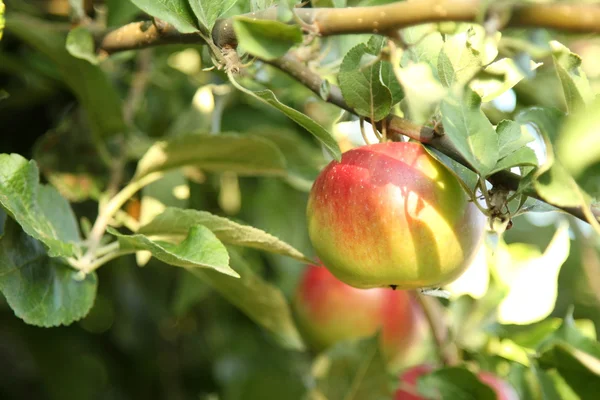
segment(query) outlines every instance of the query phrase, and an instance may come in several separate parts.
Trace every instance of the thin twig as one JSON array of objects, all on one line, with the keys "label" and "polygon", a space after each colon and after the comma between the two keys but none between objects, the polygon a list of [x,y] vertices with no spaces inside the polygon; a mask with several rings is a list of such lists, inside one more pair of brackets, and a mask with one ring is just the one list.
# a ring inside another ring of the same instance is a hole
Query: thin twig
[{"label": "thin twig", "polygon": [[96,251],[110,221],[113,216],[125,203],[134,194],[145,186],[161,178],[163,173],[155,172],[133,181],[128,184],[105,205],[96,219],[88,238],[88,249],[79,262],[83,266],[90,264],[96,255]]},{"label": "thin twig", "polygon": [[438,358],[445,365],[450,366],[458,364],[459,360],[459,356],[456,348],[447,341],[447,328],[441,308],[434,298],[415,292],[415,297],[421,308],[428,324],[434,341]]}]

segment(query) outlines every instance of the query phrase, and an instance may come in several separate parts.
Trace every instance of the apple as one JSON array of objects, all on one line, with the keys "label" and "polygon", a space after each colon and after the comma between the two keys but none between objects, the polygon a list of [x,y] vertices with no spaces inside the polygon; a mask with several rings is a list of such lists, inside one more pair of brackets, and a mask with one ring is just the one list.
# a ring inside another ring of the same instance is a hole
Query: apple
[{"label": "apple", "polygon": [[418,350],[419,342],[425,337],[426,327],[421,310],[416,302],[408,292],[386,288],[360,289],[349,286],[336,278],[323,266],[309,265],[304,272],[297,288],[293,303],[295,313],[299,328],[308,344],[315,350],[321,351],[340,341],[368,337],[380,331],[381,348],[392,369],[412,354],[412,350]]},{"label": "apple", "polygon": [[452,282],[466,270],[481,244],[484,232],[485,217],[470,200],[455,176],[429,154],[420,143],[406,142],[387,142],[355,148],[344,153],[340,162],[332,161],[319,175],[312,187],[307,206],[308,232],[315,251],[324,264],[337,278],[350,285],[359,288],[388,287],[403,289],[432,288]]},{"label": "apple", "polygon": [[[425,398],[417,394],[417,381],[419,377],[433,371],[434,367],[427,365],[418,365],[407,370],[401,375],[400,379],[407,387],[398,389],[393,400],[425,400]],[[480,371],[477,375],[480,381],[489,386],[495,393],[498,400],[519,400],[516,390],[509,384],[490,372]]]}]

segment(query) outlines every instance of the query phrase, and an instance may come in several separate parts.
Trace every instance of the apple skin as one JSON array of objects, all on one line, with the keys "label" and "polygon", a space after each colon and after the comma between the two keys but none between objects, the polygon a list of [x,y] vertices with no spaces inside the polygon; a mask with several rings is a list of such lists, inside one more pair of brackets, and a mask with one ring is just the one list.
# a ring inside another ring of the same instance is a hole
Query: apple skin
[{"label": "apple skin", "polygon": [[[508,383],[491,373],[486,371],[480,371],[477,375],[480,381],[489,386],[495,393],[497,397],[497,400],[519,400],[519,397],[515,389]],[[433,371],[435,367],[424,364],[410,368],[403,373],[400,378],[402,382],[408,385],[416,391],[417,385],[417,381],[419,377]],[[425,398],[408,391],[400,389],[398,389],[393,400],[426,400]]]},{"label": "apple skin", "polygon": [[308,265],[297,288],[293,303],[295,314],[301,333],[312,349],[321,351],[340,341],[368,337],[380,330],[381,350],[392,369],[412,354],[412,350],[418,350],[419,344],[426,336],[426,326],[424,317],[418,305],[408,292],[389,288],[359,289],[350,286],[337,279],[324,266]]},{"label": "apple skin", "polygon": [[388,142],[359,147],[343,153],[341,162],[333,161],[323,170],[313,184],[307,206],[307,216],[309,236],[317,255],[328,269],[341,281],[358,288],[386,287],[394,286],[400,289],[412,289],[442,286],[458,278],[468,267],[483,239],[485,217],[469,199],[456,178],[418,143],[406,142]]}]

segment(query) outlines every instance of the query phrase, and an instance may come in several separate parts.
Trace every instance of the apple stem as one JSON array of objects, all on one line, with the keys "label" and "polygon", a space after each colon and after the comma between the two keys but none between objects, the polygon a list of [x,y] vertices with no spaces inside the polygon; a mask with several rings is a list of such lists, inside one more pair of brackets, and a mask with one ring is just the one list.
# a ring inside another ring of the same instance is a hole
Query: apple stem
[{"label": "apple stem", "polygon": [[432,297],[416,292],[415,297],[421,308],[428,324],[433,338],[438,358],[440,362],[447,366],[457,365],[460,361],[458,350],[454,343],[448,343],[446,339],[448,335],[444,313],[440,304]]},{"label": "apple stem", "polygon": [[366,145],[370,145],[371,144],[368,139],[365,131],[364,124],[364,119],[365,118],[361,117],[359,119],[359,125],[361,133],[361,134]]}]

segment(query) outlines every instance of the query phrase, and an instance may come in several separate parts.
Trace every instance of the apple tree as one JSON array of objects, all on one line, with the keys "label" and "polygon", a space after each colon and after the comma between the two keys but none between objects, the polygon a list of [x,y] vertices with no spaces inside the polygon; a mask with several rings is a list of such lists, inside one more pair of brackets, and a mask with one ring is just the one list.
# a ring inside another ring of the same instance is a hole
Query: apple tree
[{"label": "apple tree", "polygon": [[596,399],[600,385],[600,97],[600,6],[599,2],[443,0],[0,0],[0,398],[79,399],[83,398],[254,399],[479,399]]}]

